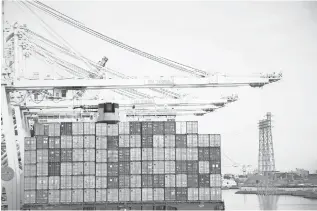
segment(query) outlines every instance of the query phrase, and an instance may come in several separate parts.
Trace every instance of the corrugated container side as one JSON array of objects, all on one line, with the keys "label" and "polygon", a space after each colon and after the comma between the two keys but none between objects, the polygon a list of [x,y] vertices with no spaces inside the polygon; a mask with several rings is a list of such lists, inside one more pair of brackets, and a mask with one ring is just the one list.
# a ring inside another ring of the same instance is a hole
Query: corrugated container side
[{"label": "corrugated container side", "polygon": [[60,203],[60,190],[49,190],[48,193],[48,202],[51,204],[55,204]]},{"label": "corrugated container side", "polygon": [[97,136],[96,139],[96,149],[107,149],[107,137],[105,136],[101,137],[103,136]]},{"label": "corrugated container side", "polygon": [[72,135],[83,135],[84,133],[84,124],[81,122],[73,122],[72,125]]},{"label": "corrugated container side", "polygon": [[198,161],[187,161],[187,169],[188,173],[193,174],[195,174],[199,172],[199,166]]},{"label": "corrugated container side", "polygon": [[107,136],[107,123],[96,123],[96,136]]},{"label": "corrugated container side", "polygon": [[84,176],[84,188],[87,189],[95,188],[96,186],[95,176]]},{"label": "corrugated container side", "polygon": [[222,185],[222,179],[220,174],[211,174],[210,177],[210,187],[221,187]]},{"label": "corrugated container side", "polygon": [[49,125],[48,123],[49,136],[60,136],[60,132],[61,128],[60,130],[61,125],[58,123],[50,123]]},{"label": "corrugated container side", "polygon": [[132,201],[139,201],[137,202],[141,201],[141,199],[142,193],[140,188],[132,188],[130,191],[131,202]]},{"label": "corrugated container side", "polygon": [[151,174],[147,175],[143,175],[141,176],[142,178],[141,177],[142,183],[142,187],[153,187],[153,175]]},{"label": "corrugated container side", "polygon": [[176,148],[186,148],[187,146],[187,136],[185,135],[176,135],[175,138],[176,144]]},{"label": "corrugated container side", "polygon": [[95,135],[96,131],[95,123],[93,122],[85,122],[84,125],[84,134],[87,135]]},{"label": "corrugated container side", "polygon": [[84,149],[84,161],[95,161],[95,157],[96,157],[95,153],[95,149]]},{"label": "corrugated container side", "polygon": [[84,165],[84,175],[93,175],[97,174],[94,172],[96,172],[95,168],[95,164],[97,163],[94,162],[85,162]]},{"label": "corrugated container side", "polygon": [[93,135],[85,135],[84,138],[84,148],[88,148],[92,149],[96,148],[95,141],[95,136]]},{"label": "corrugated container side", "polygon": [[83,149],[84,147],[84,137],[82,135],[78,135],[76,136],[72,136],[73,138],[73,148],[79,149]]},{"label": "corrugated container side", "polygon": [[119,161],[123,161],[128,162],[130,161],[130,149],[128,148],[120,148],[119,151]]},{"label": "corrugated container side", "polygon": [[141,135],[141,122],[130,122],[129,127],[130,125],[130,134],[133,135]]},{"label": "corrugated container side", "polygon": [[187,132],[186,127],[187,129],[186,122],[182,121],[180,121],[182,122],[178,121],[176,123],[176,134],[186,134]]},{"label": "corrugated container side", "polygon": [[156,147],[160,148],[163,148],[164,146],[164,136],[162,135],[153,135],[153,147],[158,148]]},{"label": "corrugated container side", "polygon": [[196,148],[187,148],[187,160],[193,161],[197,161],[198,159],[198,149]]},{"label": "corrugated container side", "polygon": [[159,188],[163,188],[165,185],[165,176],[162,174],[158,175],[153,175],[153,187]]},{"label": "corrugated container side", "polygon": [[[119,162],[119,175],[130,175],[130,162]],[[138,170],[141,171],[141,170],[142,169]]]},{"label": "corrugated container side", "polygon": [[108,201],[111,202],[117,202],[118,200],[118,191],[119,193],[118,189],[108,189],[107,192]]},{"label": "corrugated container side", "polygon": [[122,201],[130,201],[130,189],[119,189],[119,199],[120,203]]},{"label": "corrugated container side", "polygon": [[199,200],[205,201],[209,201],[211,199],[210,194],[210,188],[199,188]]},{"label": "corrugated container side", "polygon": [[83,189],[76,189],[72,190],[72,202],[79,203],[77,202],[81,202],[85,201],[83,199],[84,196]]},{"label": "corrugated container side", "polygon": [[107,200],[107,189],[96,189],[96,202],[106,202]]},{"label": "corrugated container side", "polygon": [[62,149],[67,148],[71,149],[73,146],[72,147],[73,143],[73,137],[68,135],[62,135],[61,138],[61,147]]},{"label": "corrugated container side", "polygon": [[130,186],[130,175],[120,175],[119,178],[119,188],[129,188]]},{"label": "corrugated container side", "polygon": [[221,174],[221,162],[219,161],[210,161],[210,173],[213,174]]},{"label": "corrugated container side", "polygon": [[176,160],[187,160],[187,149],[185,148],[176,148]]},{"label": "corrugated container side", "polygon": [[175,174],[175,161],[165,161],[165,173],[168,174]]},{"label": "corrugated container side", "polygon": [[153,148],[153,136],[151,135],[142,135],[141,140],[142,138],[141,146],[144,148]]},{"label": "corrugated container side", "polygon": [[142,201],[153,201],[153,188],[142,188]]},{"label": "corrugated container side", "polygon": [[72,149],[61,149],[61,162],[71,162],[72,160],[73,155],[72,154]]},{"label": "corrugated container side", "polygon": [[153,160],[157,161],[161,160],[165,160],[165,156],[163,155],[165,155],[164,148],[153,148]]},{"label": "corrugated container side", "polygon": [[47,128],[47,125],[36,123],[34,125],[34,132],[36,136],[39,135],[46,135],[45,132],[45,127],[44,129],[45,125]]},{"label": "corrugated container side", "polygon": [[153,193],[154,202],[155,201],[164,201],[164,188],[154,188]]},{"label": "corrugated container side", "polygon": [[37,167],[37,171],[36,169],[37,176],[48,176],[48,163],[37,163],[36,165]]},{"label": "corrugated container side", "polygon": [[209,161],[210,159],[210,151],[209,147],[202,147],[198,148],[198,157],[200,161]]},{"label": "corrugated container side", "polygon": [[118,151],[119,150],[108,150],[108,159],[107,157],[109,163],[110,162],[118,162],[118,156],[119,158]]},{"label": "corrugated container side", "polygon": [[52,149],[60,149],[61,147],[61,142],[60,137],[49,137],[49,148]]},{"label": "corrugated container side", "polygon": [[72,123],[70,122],[62,122],[60,127],[61,131],[61,135],[72,135]]},{"label": "corrugated container side", "polygon": [[36,136],[36,145],[37,149],[48,149],[48,144],[49,146],[48,140],[48,136]]},{"label": "corrugated container side", "polygon": [[36,138],[34,137],[25,137],[25,143],[24,148],[26,151],[31,150],[36,150]]},{"label": "corrugated container side", "polygon": [[129,122],[120,122],[119,125],[119,134],[126,135],[128,135],[130,132],[130,127]]},{"label": "corrugated container side", "polygon": [[72,176],[61,176],[61,180],[60,183],[61,189],[71,189],[72,187]]},{"label": "corrugated container side", "polygon": [[131,161],[140,161],[141,159],[141,148],[131,148],[130,151],[130,157]]},{"label": "corrugated container side", "polygon": [[168,201],[175,201],[176,199],[176,192],[175,188],[165,188],[165,200]]},{"label": "corrugated container side", "polygon": [[196,121],[190,121],[186,122],[186,130],[187,134],[197,134],[198,132],[198,122]]},{"label": "corrugated container side", "polygon": [[164,135],[164,122],[153,122],[153,134],[156,135]]},{"label": "corrugated container side", "polygon": [[70,162],[62,162],[61,165],[61,175],[72,175],[72,163]]},{"label": "corrugated container side", "polygon": [[130,135],[130,147],[141,147],[141,135]]},{"label": "corrugated container side", "polygon": [[59,153],[61,153],[60,149],[49,149],[48,153],[49,151],[49,155],[48,160],[50,162],[60,162],[61,154]]},{"label": "corrugated container side", "polygon": [[188,200],[191,201],[198,201],[199,199],[199,189],[197,188],[188,188]]},{"label": "corrugated container side", "polygon": [[33,190],[37,189],[37,183],[36,179],[38,178],[34,177],[24,177],[24,190]]},{"label": "corrugated container side", "polygon": [[183,173],[185,173],[189,172],[187,170],[187,161],[176,161],[176,168],[175,166],[176,170],[177,175],[178,174]]},{"label": "corrugated container side", "polygon": [[84,177],[82,176],[72,176],[72,189],[82,189],[84,186]]},{"label": "corrugated container side", "polygon": [[128,135],[119,135],[119,147],[130,147],[130,136]]},{"label": "corrugated container side", "polygon": [[107,176],[107,163],[96,163],[96,176]]},{"label": "corrugated container side", "polygon": [[37,177],[37,183],[36,188],[39,190],[44,189],[48,189],[48,177]]},{"label": "corrugated container side", "polygon": [[215,134],[215,144],[213,144],[217,147],[220,147],[221,145],[221,135],[219,134]]},{"label": "corrugated container side", "polygon": [[153,160],[153,148],[143,148],[142,151],[142,160]]},{"label": "corrugated container side", "polygon": [[142,135],[152,135],[153,133],[153,123],[151,122],[143,122],[141,123],[142,131]]},{"label": "corrugated container side", "polygon": [[211,188],[210,191],[211,200],[216,201],[222,200],[222,192],[220,187],[216,188]]},{"label": "corrugated container side", "polygon": [[176,153],[175,148],[165,148],[165,160],[175,160],[176,156]]},{"label": "corrugated container side", "polygon": [[119,172],[118,163],[107,163],[107,170],[108,176],[118,176],[118,170]]},{"label": "corrugated container side", "polygon": [[107,150],[96,150],[96,162],[107,162]]},{"label": "corrugated container side", "polygon": [[176,188],[176,200],[179,201],[187,201],[188,196],[187,192],[187,188]]},{"label": "corrugated container side", "polygon": [[164,134],[172,134],[172,135],[176,134],[176,123],[172,121],[167,121],[169,122],[164,122]]},{"label": "corrugated container side", "polygon": [[37,176],[37,165],[35,164],[28,164],[24,165],[24,176],[28,177],[29,176]]},{"label": "corrugated container side", "polygon": [[142,174],[153,174],[153,162],[151,161],[143,161],[142,164]]},{"label": "corrugated container side", "polygon": [[36,203],[41,204],[47,204],[48,202],[48,191],[46,190],[37,190],[36,193]]},{"label": "corrugated container side", "polygon": [[164,161],[153,161],[153,173],[156,174],[164,174],[165,170],[165,168]]},{"label": "corrugated container side", "polygon": [[201,147],[208,147],[210,146],[209,139],[209,135],[207,134],[199,134],[198,137],[198,146]]},{"label": "corrugated container side", "polygon": [[60,202],[63,203],[71,203],[72,201],[72,191],[70,190],[61,190],[60,193]]},{"label": "corrugated container side", "polygon": [[175,187],[176,183],[175,185],[175,174],[167,174],[169,175],[165,175],[165,187]]},{"label": "corrugated container side", "polygon": [[141,162],[131,162],[130,169],[131,174],[141,174]]},{"label": "corrugated container side", "polygon": [[141,175],[131,175],[130,178],[130,187],[141,187]]},{"label": "corrugated container side", "polygon": [[37,162],[45,162],[43,161],[42,160],[42,155],[37,161],[37,152],[35,151],[25,151],[24,156],[24,163],[27,164],[35,164]]},{"label": "corrugated container side", "polygon": [[48,176],[60,176],[61,174],[61,163],[48,163]]},{"label": "corrugated container side", "polygon": [[72,175],[83,175],[84,173],[84,171],[83,162],[73,162],[72,165]]},{"label": "corrugated container side", "polygon": [[107,139],[107,147],[108,149],[112,149],[117,150],[119,146],[119,136],[108,136]]},{"label": "corrugated container side", "polygon": [[197,188],[199,187],[198,180],[198,175],[196,174],[188,174],[187,177],[187,186],[191,188]]},{"label": "corrugated container side", "polygon": [[32,191],[25,191],[24,194],[24,203],[27,204],[35,204],[36,202],[36,191],[34,190],[30,190]]},{"label": "corrugated container side", "polygon": [[190,147],[198,147],[198,138],[197,134],[188,134],[187,137],[187,146]]},{"label": "corrugated container side", "polygon": [[219,161],[220,163],[221,158],[220,147],[210,147],[210,160],[213,161]]},{"label": "corrugated container side", "polygon": [[82,149],[73,149],[73,153],[72,151],[73,156],[72,161],[74,162],[78,162],[76,161],[80,162],[83,162],[84,158],[84,150]]},{"label": "corrugated container side", "polygon": [[96,177],[96,188],[100,189],[105,188],[107,188],[107,177]]},{"label": "corrugated container side", "polygon": [[95,202],[95,189],[84,189],[84,202]]},{"label": "corrugated container side", "polygon": [[107,135],[110,136],[118,136],[119,134],[119,125],[117,124],[108,124],[107,127]]},{"label": "corrugated container side", "polygon": [[187,187],[187,175],[185,174],[177,174],[176,177],[176,187]]},{"label": "corrugated container side", "polygon": [[208,174],[199,174],[198,181],[199,179],[199,187],[203,188],[205,187],[207,188],[208,187],[209,189],[210,185],[210,175]]}]

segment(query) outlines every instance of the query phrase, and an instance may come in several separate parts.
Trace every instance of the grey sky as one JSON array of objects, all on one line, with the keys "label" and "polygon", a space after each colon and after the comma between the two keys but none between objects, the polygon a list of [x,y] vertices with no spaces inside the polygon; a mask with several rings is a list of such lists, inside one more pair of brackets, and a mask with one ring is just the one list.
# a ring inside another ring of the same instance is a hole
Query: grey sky
[{"label": "grey sky", "polygon": [[[201,89],[190,92],[206,98],[213,95],[237,93],[241,100],[217,112],[200,118],[189,118],[199,120],[199,133],[222,133],[223,152],[237,162],[257,166],[258,144],[258,135],[257,122],[268,111],[272,112],[274,121],[273,136],[277,171],[281,171],[302,168],[317,170],[317,86],[315,82],[317,78],[317,2],[194,2],[130,2],[90,1],[68,2],[60,1],[46,2],[47,4],[92,28],[111,37],[148,52],[162,56],[212,72],[219,72],[235,75],[262,72],[277,72],[282,69],[284,77],[282,82],[266,86],[262,89],[253,89],[249,87],[234,89]],[[109,58],[109,66],[129,75],[180,75],[181,73],[156,63],[139,57],[61,23],[43,14],[43,19],[81,53],[91,59],[97,61],[105,55]],[[22,10],[10,1],[6,6],[6,18],[11,21],[15,20],[27,24],[29,28],[43,35],[49,36],[38,21],[28,13],[22,13]],[[222,172],[237,171],[238,169],[224,167]],[[226,167],[231,163],[223,155],[223,163]],[[39,62],[27,63],[34,69]],[[48,68],[42,64],[41,68]]]}]

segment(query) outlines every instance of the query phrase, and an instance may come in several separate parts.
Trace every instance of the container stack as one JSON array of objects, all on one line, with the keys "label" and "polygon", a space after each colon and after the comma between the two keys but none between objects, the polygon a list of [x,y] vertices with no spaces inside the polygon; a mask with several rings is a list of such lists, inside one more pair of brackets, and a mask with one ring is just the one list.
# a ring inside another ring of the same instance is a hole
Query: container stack
[{"label": "container stack", "polygon": [[161,202],[165,201],[176,202],[221,201],[221,171],[220,134],[198,134],[198,122],[181,122],[169,121],[167,122],[122,122],[115,124],[79,122],[69,123],[39,124],[35,125],[35,137],[25,138],[25,179],[25,204],[71,204],[82,203]]}]

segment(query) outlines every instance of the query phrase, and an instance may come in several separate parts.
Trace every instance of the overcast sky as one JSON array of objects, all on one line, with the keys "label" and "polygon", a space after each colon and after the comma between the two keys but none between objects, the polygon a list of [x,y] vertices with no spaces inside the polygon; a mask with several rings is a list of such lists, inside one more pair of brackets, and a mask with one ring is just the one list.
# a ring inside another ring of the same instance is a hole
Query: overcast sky
[{"label": "overcast sky", "polygon": [[[199,89],[192,93],[204,98],[235,93],[239,94],[240,100],[214,113],[199,118],[185,118],[191,120],[195,119],[199,120],[199,133],[222,133],[223,172],[238,172],[239,169],[226,167],[232,164],[224,155],[239,163],[252,165],[253,169],[257,167],[258,151],[258,133],[257,123],[269,110],[273,115],[273,135],[276,169],[282,171],[303,168],[313,171],[317,170],[317,43],[317,2],[212,2],[202,1],[184,2],[180,1],[170,2],[150,2],[70,1],[46,1],[47,4],[101,33],[148,52],[194,66],[209,72],[218,72],[236,75],[244,75],[261,72],[268,73],[282,70],[284,79],[280,82],[266,86],[262,89],[248,87],[236,88]],[[78,51],[89,58],[98,62],[104,55],[109,58],[108,66],[129,75],[179,75],[183,73],[125,51],[53,19],[39,12],[46,22]],[[54,40],[42,26],[40,21],[14,3],[6,1],[5,10],[6,21],[24,23],[32,30]],[[34,69],[44,71],[58,71],[36,60],[29,60],[27,64],[29,73]]]}]

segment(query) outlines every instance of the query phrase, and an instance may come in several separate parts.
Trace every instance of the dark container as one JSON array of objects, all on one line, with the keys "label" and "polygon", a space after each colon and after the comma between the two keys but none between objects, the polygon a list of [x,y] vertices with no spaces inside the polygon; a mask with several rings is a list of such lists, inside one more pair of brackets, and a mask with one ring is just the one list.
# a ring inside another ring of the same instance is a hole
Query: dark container
[{"label": "dark container", "polygon": [[153,134],[156,135],[164,135],[164,122],[153,122]]},{"label": "dark container", "polygon": [[72,160],[72,149],[61,149],[61,162],[71,162]]},{"label": "dark container", "polygon": [[61,125],[61,135],[72,135],[72,123],[70,122],[62,122]]},{"label": "dark container", "polygon": [[198,161],[187,161],[187,172],[190,174],[194,174],[198,173],[199,168]]},{"label": "dark container", "polygon": [[120,175],[119,178],[119,188],[129,188],[130,186],[130,175]]},{"label": "dark container", "polygon": [[219,161],[210,161],[210,173],[213,174],[221,174],[221,162]]},{"label": "dark container", "polygon": [[176,174],[186,173],[188,172],[187,169],[187,162],[185,161],[176,161]]},{"label": "dark container", "polygon": [[49,137],[49,148],[51,149],[55,149],[53,148],[57,149],[61,148],[61,141],[60,137]]},{"label": "dark container", "polygon": [[49,149],[48,153],[49,153],[48,161],[51,162],[60,162],[61,160],[61,153],[60,149]]},{"label": "dark container", "polygon": [[153,175],[151,174],[149,175],[142,175],[141,181],[142,183],[142,187],[146,187],[151,188],[153,187]]},{"label": "dark container", "polygon": [[30,150],[36,150],[36,138],[34,137],[25,137],[25,142],[24,142],[25,144],[24,145],[25,151]]},{"label": "dark container", "polygon": [[160,175],[153,175],[153,187],[156,188],[161,188],[165,187],[165,175],[164,175],[158,174]]},{"label": "dark container", "polygon": [[37,190],[36,193],[36,203],[39,204],[47,204],[48,202],[48,191],[46,190]]},{"label": "dark container", "polygon": [[198,157],[199,161],[209,161],[210,159],[210,155],[209,151],[210,153],[209,147],[199,147],[198,150]]},{"label": "dark container", "polygon": [[111,176],[107,178],[107,187],[109,188],[113,188],[117,189],[119,186],[118,187],[119,183],[118,184],[119,180],[118,177],[115,177]]},{"label": "dark container", "polygon": [[108,176],[118,176],[118,170],[119,172],[118,163],[107,163],[107,170]]},{"label": "dark container", "polygon": [[172,135],[176,134],[176,122],[170,121],[166,122],[164,122],[164,134],[168,135],[168,134]]},{"label": "dark container", "polygon": [[119,151],[119,161],[123,161],[128,162],[130,161],[130,148],[120,148]]},{"label": "dark container", "polygon": [[153,123],[151,122],[143,122],[141,123],[142,131],[142,135],[152,135],[153,133]]},{"label": "dark container", "polygon": [[176,188],[176,200],[179,201],[187,201],[188,196],[187,195],[187,188]]},{"label": "dark container", "polygon": [[175,201],[176,199],[176,192],[175,188],[165,188],[165,200],[168,201]]},{"label": "dark container", "polygon": [[119,162],[119,175],[130,175],[130,162]]},{"label": "dark container", "polygon": [[204,188],[209,188],[210,186],[210,175],[208,174],[199,174],[198,181],[200,189],[201,188],[206,187]]},{"label": "dark container", "polygon": [[130,122],[129,127],[130,125],[130,135],[141,135],[141,122]]},{"label": "dark container", "polygon": [[48,149],[49,147],[49,141],[48,136],[36,136],[36,143],[37,149]]},{"label": "dark container", "polygon": [[49,162],[48,165],[48,176],[60,176],[61,174],[61,163],[53,162],[55,163]]},{"label": "dark container", "polygon": [[176,148],[186,148],[187,146],[187,136],[182,134],[180,135],[181,134],[175,136],[176,145]]},{"label": "dark container", "polygon": [[221,158],[220,147],[210,147],[210,160],[213,161],[219,161],[220,163]]},{"label": "dark container", "polygon": [[188,174],[187,177],[187,184],[188,188],[198,188],[198,174]]},{"label": "dark container", "polygon": [[153,135],[142,135],[142,147],[145,148],[153,148]]},{"label": "dark container", "polygon": [[119,136],[107,136],[107,145],[108,149],[118,149],[119,145]]}]

